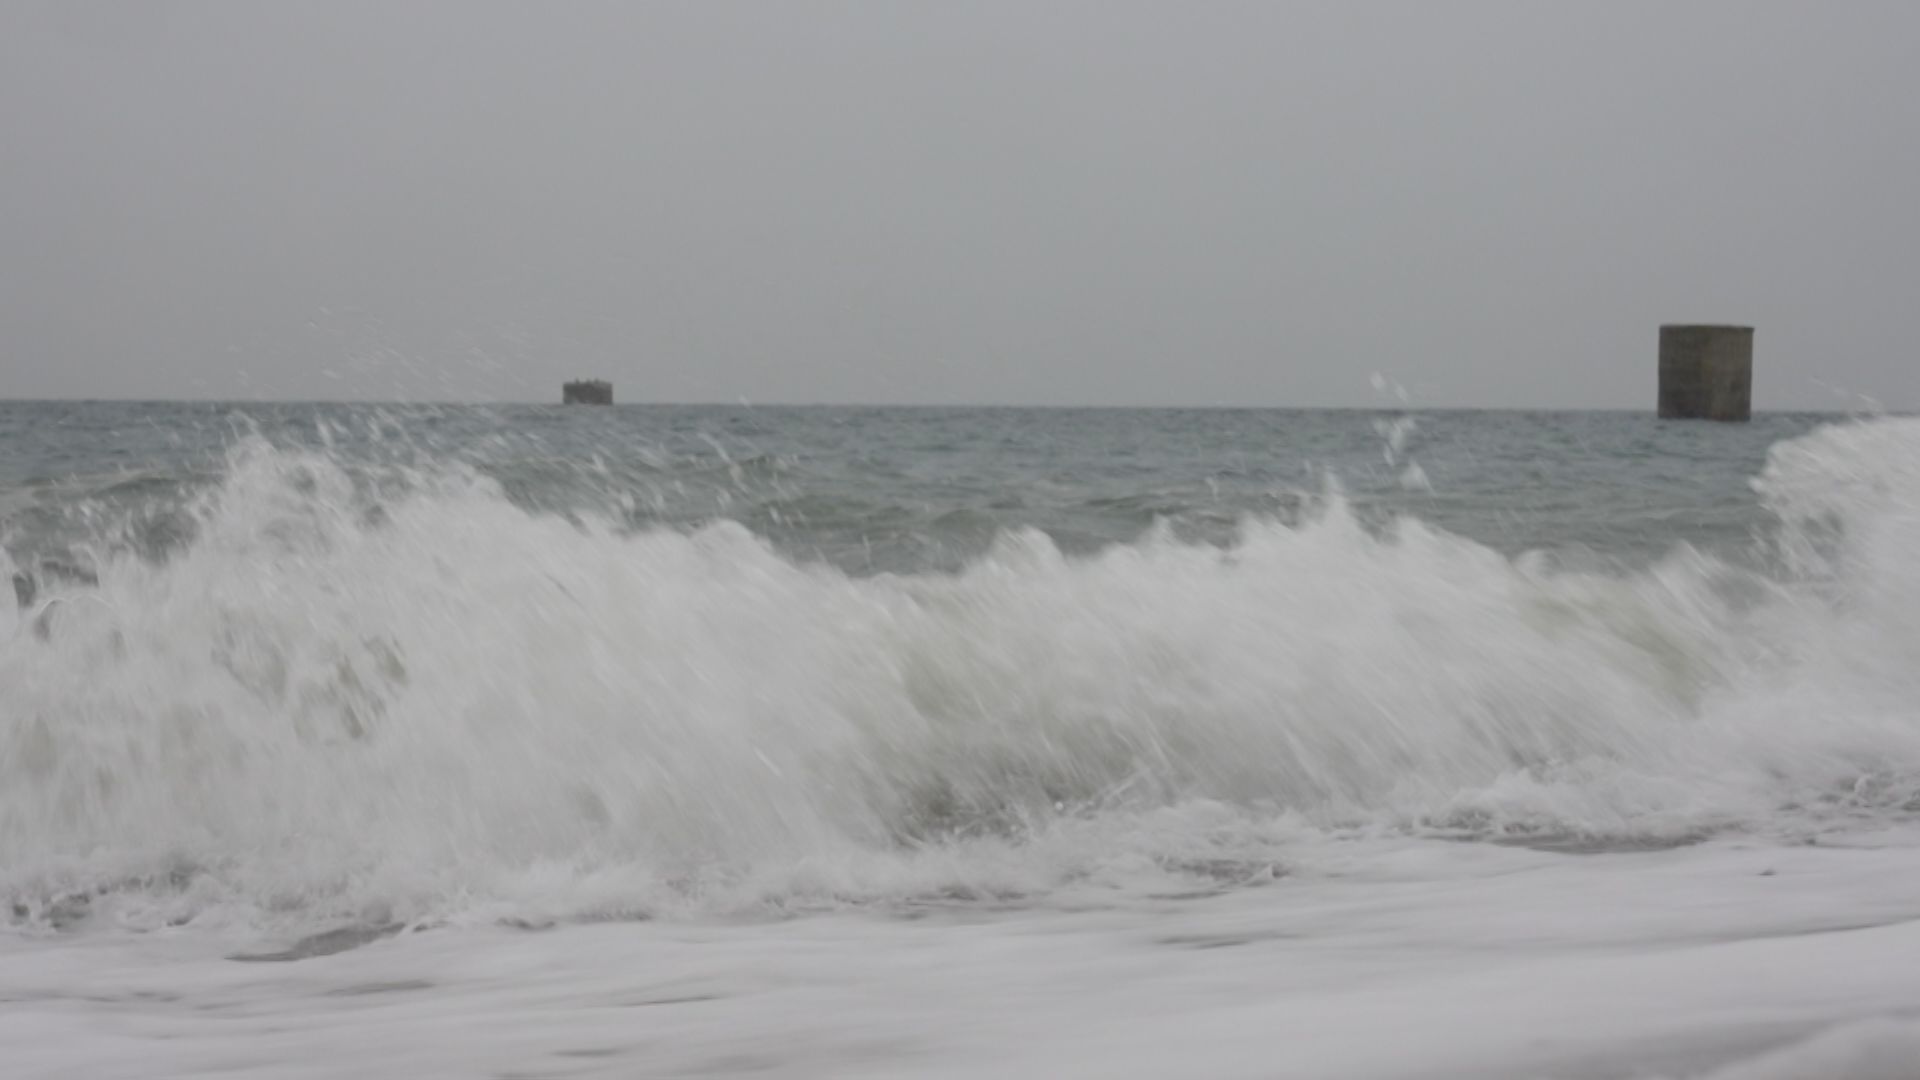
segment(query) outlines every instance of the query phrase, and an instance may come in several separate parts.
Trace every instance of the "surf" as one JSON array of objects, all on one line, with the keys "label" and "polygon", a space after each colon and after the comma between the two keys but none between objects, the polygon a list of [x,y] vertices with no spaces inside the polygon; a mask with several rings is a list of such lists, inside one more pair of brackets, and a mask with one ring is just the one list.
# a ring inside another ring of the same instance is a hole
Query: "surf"
[{"label": "surf", "polygon": [[162,553],[143,551],[104,513],[88,573],[15,607],[0,662],[0,885],[23,925],[383,925],[446,918],[566,919],[802,909],[948,895],[1042,897],[1078,883],[1190,888],[1283,875],[1294,847],[1341,835],[1413,835],[1550,844],[1656,846],[1727,832],[1785,835],[1920,811],[1920,736],[1909,656],[1920,641],[1920,422],[1882,419],[1833,426],[1777,446],[1756,484],[1775,521],[1756,569],[1682,546],[1643,571],[1570,569],[1545,552],[1512,557],[1407,516],[1370,522],[1331,489],[1290,519],[1245,515],[1227,544],[1192,542],[1164,522],[1137,540],[1070,554],[1036,529],[1004,530],[958,571],[856,575],[784,552],[737,522],[633,529],[618,512],[550,514],[517,502],[478,469],[429,459],[370,472],[325,450],[237,438],[218,483],[190,498],[191,539]]}]

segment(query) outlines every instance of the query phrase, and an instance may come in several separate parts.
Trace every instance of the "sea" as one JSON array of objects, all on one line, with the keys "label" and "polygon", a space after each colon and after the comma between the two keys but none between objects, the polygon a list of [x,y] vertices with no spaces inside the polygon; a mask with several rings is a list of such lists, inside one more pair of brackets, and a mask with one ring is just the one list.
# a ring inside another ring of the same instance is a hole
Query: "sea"
[{"label": "sea", "polygon": [[1920,420],[1879,414],[1758,414],[1751,423],[1662,422],[1643,412],[1424,411],[1390,397],[1371,410],[0,403],[0,653],[0,1076],[21,1077],[956,1077],[1913,1080],[1920,1076]]}]

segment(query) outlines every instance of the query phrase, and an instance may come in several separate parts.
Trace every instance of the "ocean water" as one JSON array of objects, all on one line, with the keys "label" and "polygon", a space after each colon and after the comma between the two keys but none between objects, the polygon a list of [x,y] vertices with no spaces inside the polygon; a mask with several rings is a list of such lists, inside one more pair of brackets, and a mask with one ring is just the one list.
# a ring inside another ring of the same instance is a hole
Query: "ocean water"
[{"label": "ocean water", "polygon": [[1920,420],[1771,414],[1745,426],[1658,422],[1644,414],[1369,411],[430,407],[0,402],[0,698],[0,1057],[15,1076],[681,1076],[1920,1077]]}]

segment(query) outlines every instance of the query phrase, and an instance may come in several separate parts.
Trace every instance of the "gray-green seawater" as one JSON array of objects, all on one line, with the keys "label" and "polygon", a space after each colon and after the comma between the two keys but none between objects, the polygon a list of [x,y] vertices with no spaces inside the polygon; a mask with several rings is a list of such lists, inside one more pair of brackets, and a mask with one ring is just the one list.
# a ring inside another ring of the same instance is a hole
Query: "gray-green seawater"
[{"label": "gray-green seawater", "polygon": [[1365,835],[1514,842],[1569,851],[1656,847],[1723,835],[1798,839],[1920,814],[1920,421],[1775,415],[1734,427],[1611,413],[53,404],[0,404],[0,629],[0,895],[22,927],[234,925],[297,933],[474,918],[514,921],[698,914],[988,897],[1036,903],[1086,890],[1217,890],[1285,875],[1295,852]]},{"label": "gray-green seawater", "polygon": [[126,544],[153,558],[192,538],[191,501],[226,475],[230,450],[250,437],[279,448],[321,450],[372,488],[402,484],[411,470],[464,468],[493,479],[513,503],[541,513],[602,516],[627,528],[694,528],[719,518],[738,521],[791,555],[859,573],[957,570],[1008,530],[1038,529],[1071,554],[1133,541],[1159,520],[1183,538],[1226,544],[1247,515],[1293,520],[1313,498],[1337,490],[1370,522],[1406,514],[1511,555],[1536,549],[1579,560],[1641,564],[1684,542],[1740,558],[1767,522],[1751,484],[1772,445],[1839,418],[1814,414],[1763,414],[1746,425],[1662,422],[1645,413],[1456,411],[750,407],[399,406],[0,402],[0,541],[22,565],[45,554],[76,560],[100,545]]}]

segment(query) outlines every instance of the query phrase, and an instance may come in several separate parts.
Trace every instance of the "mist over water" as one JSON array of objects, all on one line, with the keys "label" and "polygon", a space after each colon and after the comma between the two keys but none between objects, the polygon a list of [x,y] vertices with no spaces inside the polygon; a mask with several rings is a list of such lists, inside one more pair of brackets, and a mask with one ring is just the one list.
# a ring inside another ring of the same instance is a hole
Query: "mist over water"
[{"label": "mist over water", "polygon": [[[1773,420],[1746,430],[1597,415],[1188,414],[866,411],[651,413],[295,412],[234,417],[211,410],[155,423],[134,464],[85,457],[86,440],[8,413],[2,571],[32,584],[0,611],[0,886],[21,926],[325,926],[692,916],[989,898],[1026,904],[1252,884],[1291,872],[1299,853],[1355,836],[1405,835],[1595,848],[1659,846],[1732,833],[1791,839],[1920,813],[1920,735],[1911,658],[1920,635],[1920,422]],[[78,411],[67,422],[136,429],[141,419]]]}]

